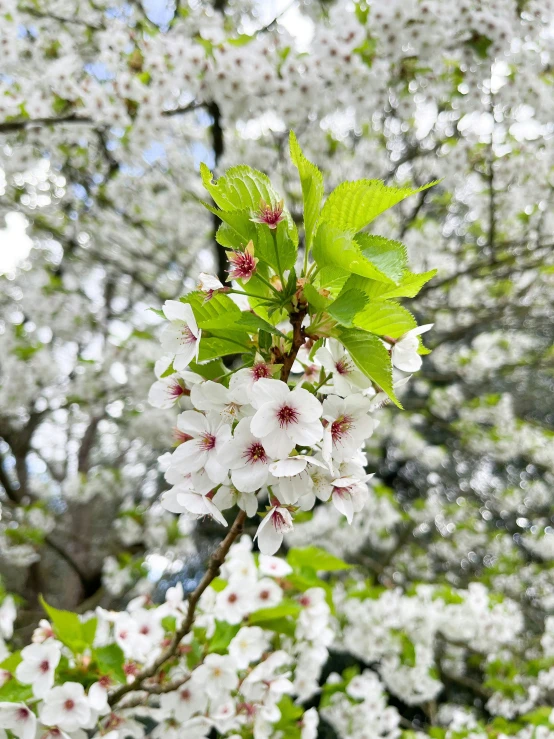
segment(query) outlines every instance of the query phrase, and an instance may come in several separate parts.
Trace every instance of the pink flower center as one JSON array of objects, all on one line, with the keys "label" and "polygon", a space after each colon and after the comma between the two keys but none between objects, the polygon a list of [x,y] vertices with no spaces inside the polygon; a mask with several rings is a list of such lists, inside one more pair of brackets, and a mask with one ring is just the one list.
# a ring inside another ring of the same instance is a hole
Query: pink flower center
[{"label": "pink flower center", "polygon": [[289,527],[284,517],[281,512],[277,509],[275,509],[272,515],[272,523],[276,531],[288,531]]},{"label": "pink flower center", "polygon": [[189,326],[185,325],[181,330],[181,343],[186,344],[193,344],[197,341],[197,337],[193,334]]},{"label": "pink flower center", "polygon": [[147,635],[150,633],[150,629],[147,625],[143,625],[140,629],[140,633],[143,635]]},{"label": "pink flower center", "polygon": [[270,228],[275,228],[284,217],[283,212],[284,203],[282,201],[273,206],[267,203],[262,199],[260,203],[260,208],[254,219],[256,222],[265,223]]},{"label": "pink flower center", "polygon": [[342,358],[335,363],[335,368],[336,372],[340,375],[348,375],[352,371],[352,367],[349,361],[345,358]]},{"label": "pink flower center", "polygon": [[67,712],[72,711],[75,707],[75,702],[71,699],[67,699],[64,703],[64,708]]},{"label": "pink flower center", "polygon": [[263,447],[260,442],[254,442],[246,449],[243,455],[247,462],[251,464],[258,462],[266,463],[267,459],[267,456]]},{"label": "pink flower center", "polygon": [[200,437],[200,441],[199,446],[202,451],[210,451],[214,449],[216,444],[216,437],[212,434],[207,433]]},{"label": "pink flower center", "polygon": [[231,266],[227,271],[232,279],[248,279],[255,273],[257,261],[254,256],[246,252],[233,252],[229,258]]},{"label": "pink flower center", "polygon": [[343,415],[334,421],[331,426],[331,432],[332,438],[335,443],[339,442],[344,436],[347,436],[353,424],[353,418],[347,415]]},{"label": "pink flower center", "polygon": [[236,593],[231,593],[228,597],[227,599],[230,604],[235,603],[238,599],[238,597]]},{"label": "pink flower center", "polygon": [[182,700],[187,701],[190,699],[191,695],[190,691],[188,689],[184,689],[186,690],[181,691],[180,696]]},{"label": "pink flower center", "polygon": [[39,666],[39,670],[43,673],[47,673],[49,670],[49,664],[48,660],[45,660],[41,662]]},{"label": "pink flower center", "polygon": [[258,363],[253,366],[251,370],[253,377],[257,380],[263,378],[267,378],[271,377],[271,372],[269,366],[264,363]]},{"label": "pink flower center", "polygon": [[288,425],[297,423],[299,415],[298,411],[294,408],[287,405],[285,405],[280,407],[277,412],[277,419],[281,428],[288,426]]},{"label": "pink flower center", "polygon": [[179,397],[185,393],[184,389],[178,382],[174,382],[169,388],[169,393],[170,397],[175,398]]},{"label": "pink flower center", "polygon": [[18,721],[26,721],[29,719],[30,713],[29,709],[26,708],[26,707],[22,707],[17,710],[16,716]]}]

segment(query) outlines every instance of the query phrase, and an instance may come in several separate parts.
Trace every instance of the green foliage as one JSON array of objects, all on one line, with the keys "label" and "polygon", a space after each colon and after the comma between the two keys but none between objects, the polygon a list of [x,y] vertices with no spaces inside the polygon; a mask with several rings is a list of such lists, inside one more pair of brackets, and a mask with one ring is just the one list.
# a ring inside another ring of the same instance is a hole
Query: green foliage
[{"label": "green foliage", "polygon": [[289,139],[291,160],[298,170],[300,178],[303,196],[304,214],[305,247],[309,252],[319,217],[319,211],[324,189],[323,181],[323,177],[319,169],[304,156],[294,133],[291,130]]},{"label": "green foliage", "polygon": [[379,180],[359,180],[351,182],[345,182],[337,186],[329,196],[322,210],[321,219],[331,224],[339,230],[355,234],[370,223],[379,215],[391,207],[412,195],[427,189],[437,183],[432,182],[418,189],[389,187]]},{"label": "green foliage", "polygon": [[287,556],[287,561],[294,569],[308,567],[316,571],[321,571],[330,572],[350,569],[352,566],[330,553],[324,550],[314,546],[303,548],[294,548],[290,550]]},{"label": "green foliage", "polygon": [[213,653],[211,652],[222,654],[226,653],[226,651],[231,641],[240,629],[240,624],[233,625],[226,622],[216,620],[216,627],[213,635],[209,642],[208,648],[208,652]]},{"label": "green foliage", "polygon": [[83,623],[76,614],[69,611],[57,609],[51,606],[40,596],[40,601],[52,624],[56,637],[72,651],[75,653],[81,653],[92,646],[95,635],[97,623],[97,619],[93,618]]},{"label": "green foliage", "polygon": [[340,328],[335,332],[338,339],[347,349],[358,368],[384,391],[398,407],[402,407],[395,394],[393,387],[391,359],[388,352],[379,338],[359,329],[350,329]]},{"label": "green foliage", "polygon": [[99,647],[93,650],[93,656],[96,661],[99,672],[103,675],[107,675],[119,682],[126,682],[126,676],[123,667],[125,660],[124,654],[120,646],[114,643],[106,646]]}]

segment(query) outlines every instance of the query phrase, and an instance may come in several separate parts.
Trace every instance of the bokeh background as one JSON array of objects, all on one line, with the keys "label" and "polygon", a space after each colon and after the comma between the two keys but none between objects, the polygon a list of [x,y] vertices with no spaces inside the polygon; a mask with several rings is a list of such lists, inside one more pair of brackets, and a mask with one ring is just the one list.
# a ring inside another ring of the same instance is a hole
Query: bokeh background
[{"label": "bokeh background", "polygon": [[[242,162],[268,173],[300,220],[301,192],[287,152],[288,130],[294,129],[307,156],[323,170],[328,191],[342,179],[370,178],[418,186],[437,178],[441,184],[410,199],[375,221],[374,231],[406,242],[413,270],[438,269],[438,274],[409,305],[420,323],[435,323],[427,343],[433,350],[403,396],[404,412],[386,409],[368,447],[371,471],[376,471],[369,504],[350,528],[331,506],[317,508],[290,535],[288,545],[314,543],[362,566],[372,587],[405,592],[422,582],[453,588],[483,587],[518,604],[527,646],[537,644],[554,604],[554,539],[552,495],[554,456],[553,352],[554,8],[550,0],[396,0],[368,2],[297,0],[292,2],[120,0],[0,0],[0,433],[0,571],[4,588],[21,600],[16,636],[24,640],[40,616],[37,593],[66,608],[115,607],[140,592],[159,594],[178,579],[190,588],[218,531],[208,524],[196,529],[163,510],[157,500],[167,486],[156,459],[172,448],[175,412],[149,408],[147,397],[158,352],[158,316],[149,310],[194,288],[199,271],[225,276],[225,261],[212,218],[201,206],[200,161],[218,172]],[[456,687],[483,702],[489,696],[466,679]],[[514,691],[497,699],[518,703]]]}]

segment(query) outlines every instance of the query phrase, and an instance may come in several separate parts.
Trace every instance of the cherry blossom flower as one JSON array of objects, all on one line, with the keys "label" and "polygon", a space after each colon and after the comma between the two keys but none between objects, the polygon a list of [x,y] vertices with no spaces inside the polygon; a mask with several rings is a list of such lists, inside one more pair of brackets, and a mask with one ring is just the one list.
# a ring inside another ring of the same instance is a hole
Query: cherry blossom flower
[{"label": "cherry blossom flower", "polygon": [[256,491],[266,483],[269,473],[269,466],[272,459],[267,453],[261,440],[252,434],[250,428],[251,418],[244,418],[239,422],[234,431],[233,438],[226,443],[221,452],[221,460],[224,465],[229,468],[233,485],[239,490],[246,493]]},{"label": "cherry blossom flower", "polygon": [[197,324],[192,308],[188,303],[168,299],[164,304],[163,311],[170,324],[163,329],[161,337],[162,348],[174,357],[173,362],[174,369],[178,371],[185,370],[192,360],[198,360],[198,355],[200,344],[201,332]]},{"label": "cherry blossom flower", "polygon": [[371,382],[356,366],[348,353],[336,339],[329,339],[324,347],[320,347],[315,354],[315,358],[332,377],[331,383],[325,385],[321,388],[321,392],[334,393],[344,398],[353,393],[358,393],[371,387]]},{"label": "cherry blossom flower", "polygon": [[36,724],[37,723],[35,714],[23,703],[5,702],[0,702],[0,726],[11,731],[19,739],[35,739]]},{"label": "cherry blossom flower", "polygon": [[258,545],[262,554],[272,555],[276,553],[280,547],[282,543],[284,535],[293,529],[292,518],[289,509],[276,505],[269,510],[259,526],[254,538],[258,540]]},{"label": "cherry blossom flower", "polygon": [[193,675],[194,682],[202,687],[208,697],[215,700],[220,700],[225,698],[232,690],[236,689],[239,681],[236,664],[232,658],[228,656],[216,654],[208,654],[201,665],[194,670]]},{"label": "cherry blossom flower", "polygon": [[214,294],[220,292],[224,293],[229,291],[230,288],[225,287],[216,276],[205,273],[199,273],[198,289],[206,294],[205,295],[204,302],[208,302],[212,298]]},{"label": "cherry blossom flower", "polygon": [[339,461],[352,457],[365,440],[370,438],[379,422],[367,414],[372,406],[372,400],[357,393],[344,398],[334,395],[327,396],[323,403],[323,418],[325,426],[323,442],[323,457],[328,463],[332,459]]},{"label": "cherry blossom flower", "polygon": [[91,720],[91,708],[84,691],[83,685],[75,682],[65,682],[64,684],[52,688],[46,696],[40,710],[40,721],[47,726],[56,726],[64,731],[72,732],[82,728],[88,728]]},{"label": "cherry blossom flower", "polygon": [[261,554],[259,558],[259,569],[263,574],[278,578],[285,577],[293,571],[291,566],[286,561],[280,557],[275,557]]},{"label": "cherry blossom flower", "polygon": [[244,493],[240,491],[235,487],[231,485],[223,484],[218,489],[213,498],[214,503],[220,511],[226,510],[236,505],[242,510],[245,511],[248,517],[253,517],[256,513],[258,509],[258,499],[254,493]]},{"label": "cherry blossom flower", "polygon": [[269,645],[269,638],[267,632],[256,626],[251,627],[242,627],[233,638],[229,645],[229,654],[234,660],[239,669],[246,669],[251,663],[260,659],[262,655]]},{"label": "cherry blossom flower", "polygon": [[178,690],[163,694],[160,698],[161,707],[163,712],[173,716],[178,722],[185,722],[195,714],[204,712],[207,706],[208,701],[208,697],[203,688],[197,680],[187,680]]},{"label": "cherry blossom flower", "polygon": [[323,429],[320,419],[322,408],[318,400],[306,390],[298,387],[291,391],[285,383],[279,380],[261,379],[252,388],[252,403],[256,411],[251,421],[251,430],[254,436],[262,440],[267,453],[276,458],[286,457],[296,444],[311,446],[322,439]]},{"label": "cherry blossom flower", "polygon": [[418,371],[422,365],[422,358],[418,353],[419,343],[418,336],[430,330],[434,324],[424,324],[408,331],[393,344],[391,352],[391,359],[393,366],[402,371],[412,373]]},{"label": "cherry blossom flower", "polygon": [[43,698],[54,683],[54,673],[61,656],[61,652],[58,645],[54,643],[46,644],[32,644],[24,648],[21,652],[22,661],[16,668],[16,677],[21,683],[32,684],[33,690],[33,694],[38,698]]},{"label": "cherry blossom flower", "polygon": [[173,513],[184,514],[192,520],[205,517],[210,517],[225,527],[228,525],[224,517],[218,508],[208,496],[196,492],[186,485],[174,486],[174,487],[162,495],[161,500],[162,506],[167,510]]},{"label": "cherry blossom flower", "polygon": [[277,203],[273,206],[269,204],[262,198],[260,202],[259,210],[253,214],[250,220],[256,223],[266,224],[271,229],[276,229],[278,225],[285,217],[283,212],[284,208],[284,201],[282,200]]},{"label": "cherry blossom flower", "polygon": [[226,255],[230,263],[230,268],[226,270],[228,273],[227,281],[236,280],[241,280],[245,283],[249,281],[256,271],[258,260],[254,255],[254,245],[252,241],[249,242],[243,251],[227,251]]},{"label": "cherry blossom flower", "polygon": [[172,454],[172,465],[185,475],[204,469],[211,481],[216,484],[224,481],[227,475],[228,469],[222,463],[220,454],[223,447],[231,437],[231,427],[224,423],[218,413],[209,413],[205,416],[197,411],[184,411],[178,418],[177,425],[179,430],[193,437],[179,446]]},{"label": "cherry blossom flower", "polygon": [[253,410],[247,405],[245,407],[242,401],[244,396],[240,391],[236,391],[232,387],[228,388],[219,383],[208,380],[194,386],[191,391],[191,399],[192,403],[197,410],[206,411],[216,411],[226,423],[230,423],[240,418],[246,413]]}]

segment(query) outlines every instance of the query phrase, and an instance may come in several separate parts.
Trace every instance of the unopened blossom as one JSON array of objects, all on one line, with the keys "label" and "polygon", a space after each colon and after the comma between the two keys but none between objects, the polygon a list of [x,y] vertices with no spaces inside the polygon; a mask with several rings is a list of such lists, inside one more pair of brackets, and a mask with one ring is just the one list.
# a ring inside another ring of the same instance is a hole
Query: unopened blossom
[{"label": "unopened blossom", "polygon": [[51,623],[45,619],[41,619],[37,627],[33,632],[32,641],[35,643],[42,643],[50,639],[54,639],[54,633]]},{"label": "unopened blossom", "polygon": [[266,483],[269,473],[269,468],[272,458],[267,452],[262,441],[250,431],[251,418],[244,418],[239,422],[234,431],[233,436],[223,447],[221,453],[221,459],[225,467],[229,467],[232,482],[237,489],[246,493],[256,491]]},{"label": "unopened blossom", "polygon": [[61,656],[61,652],[59,646],[54,643],[39,644],[37,643],[25,647],[21,652],[22,660],[16,669],[15,676],[22,683],[31,684],[33,688],[33,694],[38,698],[43,698],[54,683],[54,673]]},{"label": "unopened blossom", "polygon": [[0,727],[10,730],[18,739],[35,739],[35,734],[37,721],[35,715],[32,710],[23,703],[5,702],[0,702]]},{"label": "unopened blossom", "polygon": [[254,255],[254,245],[251,240],[243,251],[234,250],[225,252],[231,266],[226,270],[228,273],[227,281],[237,280],[241,280],[245,283],[249,281],[251,277],[255,274],[257,267],[258,260]]},{"label": "unopened blossom", "polygon": [[324,347],[320,347],[315,354],[315,358],[323,367],[326,373],[331,375],[331,381],[322,386],[321,392],[330,393],[345,397],[353,393],[359,393],[371,386],[371,382],[356,366],[349,354],[336,339],[328,339]]},{"label": "unopened blossom", "polygon": [[173,452],[171,464],[184,474],[189,474],[204,469],[211,481],[216,484],[223,482],[229,469],[222,463],[221,451],[226,442],[231,438],[231,427],[223,421],[219,414],[212,412],[205,415],[196,411],[184,411],[178,418],[177,424],[180,431],[190,435],[191,439],[183,443]]},{"label": "unopened blossom", "polygon": [[198,354],[200,346],[201,331],[198,327],[192,308],[188,303],[168,299],[164,304],[163,309],[164,314],[171,323],[162,330],[161,341],[163,349],[172,356],[174,369],[178,371],[184,370],[194,360],[198,361]]},{"label": "unopened blossom", "polygon": [[262,198],[260,202],[259,210],[253,214],[250,220],[256,223],[265,224],[271,229],[276,229],[279,223],[285,218],[284,212],[284,200],[281,200],[274,205],[269,204]]},{"label": "unopened blossom", "polygon": [[72,732],[82,728],[88,728],[91,720],[91,708],[82,684],[74,682],[67,682],[62,685],[52,688],[46,696],[40,710],[40,721],[47,726],[55,725],[64,731]]},{"label": "unopened blossom", "polygon": [[391,352],[391,359],[393,366],[405,372],[416,372],[422,367],[422,357],[418,354],[419,342],[418,337],[432,328],[434,324],[424,324],[408,331],[393,344]]},{"label": "unopened blossom", "polygon": [[276,553],[280,547],[282,543],[284,535],[293,529],[292,518],[289,509],[276,505],[269,510],[259,526],[254,538],[257,539],[259,548],[262,554],[272,555]]},{"label": "unopened blossom", "polygon": [[304,389],[296,387],[292,392],[285,383],[279,380],[261,379],[252,388],[252,404],[256,410],[250,426],[253,435],[262,440],[266,452],[275,458],[285,458],[297,444],[311,446],[321,440],[324,431],[320,419],[322,407],[317,398]]}]

